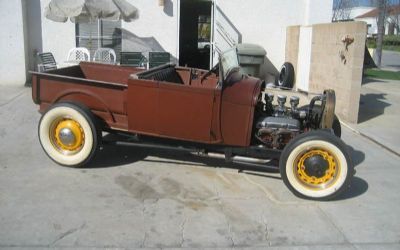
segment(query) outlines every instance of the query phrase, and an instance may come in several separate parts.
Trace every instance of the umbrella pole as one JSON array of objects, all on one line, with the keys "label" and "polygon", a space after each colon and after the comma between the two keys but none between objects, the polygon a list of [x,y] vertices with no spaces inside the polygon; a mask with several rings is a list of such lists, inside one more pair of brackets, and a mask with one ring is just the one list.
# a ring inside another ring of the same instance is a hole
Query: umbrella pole
[{"label": "umbrella pole", "polygon": [[101,48],[101,43],[100,45],[101,41],[100,43],[101,36],[100,31],[100,19],[97,19],[98,33],[98,40],[97,38],[98,44],[98,48]]}]

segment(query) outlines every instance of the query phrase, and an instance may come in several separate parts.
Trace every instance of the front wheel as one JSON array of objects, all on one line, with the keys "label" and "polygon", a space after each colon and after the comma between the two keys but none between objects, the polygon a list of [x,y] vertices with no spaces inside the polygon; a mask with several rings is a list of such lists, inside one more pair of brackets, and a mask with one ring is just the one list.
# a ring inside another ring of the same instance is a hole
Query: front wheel
[{"label": "front wheel", "polygon": [[279,166],[282,178],[287,187],[297,196],[315,200],[329,200],[341,194],[349,185],[354,172],[354,168],[350,158],[346,150],[346,146],[340,139],[326,131],[312,131],[296,137],[285,147],[281,155]]},{"label": "front wheel", "polygon": [[95,118],[88,108],[70,103],[57,103],[44,113],[39,123],[38,133],[40,142],[45,152],[52,160],[61,165],[73,167],[78,167],[84,165],[89,162],[96,152],[99,140],[99,131],[95,125]]}]

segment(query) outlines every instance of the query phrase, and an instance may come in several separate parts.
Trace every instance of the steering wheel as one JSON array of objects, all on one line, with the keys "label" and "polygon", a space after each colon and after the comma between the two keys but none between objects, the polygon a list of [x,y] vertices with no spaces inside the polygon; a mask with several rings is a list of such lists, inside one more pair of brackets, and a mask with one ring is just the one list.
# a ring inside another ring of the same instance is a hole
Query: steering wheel
[{"label": "steering wheel", "polygon": [[201,79],[200,83],[202,83],[204,80],[206,78],[213,73],[217,74],[218,76],[219,68],[219,64],[216,64],[216,65],[201,77]]}]

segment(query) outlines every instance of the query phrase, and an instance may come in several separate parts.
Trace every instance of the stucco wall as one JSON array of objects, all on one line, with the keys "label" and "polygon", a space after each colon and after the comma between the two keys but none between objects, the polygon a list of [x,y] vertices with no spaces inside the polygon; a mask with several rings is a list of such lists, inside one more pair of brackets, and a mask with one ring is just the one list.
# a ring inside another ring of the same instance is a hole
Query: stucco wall
[{"label": "stucco wall", "polygon": [[70,49],[76,46],[75,37],[75,24],[70,21],[63,23],[55,22],[48,19],[44,17],[45,8],[51,0],[41,0],[42,32],[43,52],[52,52],[54,56],[57,63],[61,63],[67,60],[67,54]]},{"label": "stucco wall", "polygon": [[[75,46],[75,24],[69,21],[62,23],[53,22],[44,17],[44,11],[50,0],[17,0],[13,1],[0,1],[0,11],[2,23],[1,56],[7,59],[7,64],[3,63],[1,68],[2,78],[2,84],[19,82],[23,84],[26,78],[25,73],[28,68],[32,70],[33,54],[35,50],[52,52],[57,62],[61,64],[66,60],[68,50]],[[328,22],[331,16],[332,0],[283,0],[279,1],[269,0],[247,0],[245,6],[243,0],[217,0],[218,5],[224,13],[242,34],[242,41],[261,45],[266,49],[268,58],[276,68],[280,67],[285,59],[285,49],[286,27],[290,25],[299,25]],[[142,0],[126,0],[140,9],[140,18],[132,23],[122,22],[122,27],[125,32],[124,35],[137,36],[153,43],[149,46],[170,52],[173,57],[178,57],[179,45],[178,29],[179,17],[179,4],[181,0],[165,0],[165,6],[159,6],[158,1]],[[37,14],[29,12],[40,3],[40,19]],[[23,18],[26,13],[26,35],[24,40]],[[27,11],[25,14],[21,1],[27,2]],[[129,47],[129,43],[122,43],[123,49]],[[31,23],[35,22],[41,23],[41,27]]]},{"label": "stucco wall", "polygon": [[2,0],[0,3],[0,21],[1,25],[0,42],[0,56],[1,60],[0,73],[0,85],[21,85],[25,84],[26,78],[25,51],[24,33],[23,24],[23,8],[21,0],[6,1]]},{"label": "stucco wall", "polygon": [[[332,0],[283,0],[279,1],[271,0],[247,0],[245,7],[242,0],[218,0],[217,2],[221,9],[241,33],[243,42],[259,44],[267,50],[267,56],[278,69],[283,64],[285,57],[285,49],[286,27],[292,25],[299,25],[329,22],[331,17]],[[149,46],[154,46],[171,53],[173,57],[178,57],[179,36],[178,38],[179,6],[180,0],[165,0],[165,6],[159,6],[158,1],[140,0],[126,0],[130,3],[137,7],[140,11],[140,18],[133,22],[122,22],[123,36],[135,36],[154,43]],[[69,21],[65,23],[58,23],[42,18],[43,51],[52,51],[57,61],[64,60],[69,49],[75,46],[75,29],[74,24]],[[41,0],[42,17],[45,8],[50,0]],[[132,46],[129,41],[123,43],[121,48],[128,49]]]},{"label": "stucco wall", "polygon": [[302,25],[331,22],[332,0],[282,0],[278,1],[274,0],[246,0],[244,6],[244,1],[240,0],[218,0],[218,4],[226,15],[242,34],[242,43],[255,43],[261,45],[266,49],[268,58],[277,69],[284,63],[285,57],[286,30],[287,26],[296,25]]},{"label": "stucco wall", "polygon": [[[27,46],[26,53],[27,60],[28,70],[32,70],[32,71],[37,69],[37,61],[36,54],[42,51],[42,29],[41,20],[42,18],[41,13],[41,9],[40,0],[25,0],[26,4],[26,9],[27,9],[25,21],[26,27],[26,37],[25,38]],[[30,79],[30,75],[29,76]]]},{"label": "stucco wall", "polygon": [[177,57],[179,49],[178,48],[179,41],[178,40],[178,0],[165,0],[164,6],[159,6],[158,1],[128,0],[127,1],[139,9],[140,13],[139,19],[132,22],[122,22],[123,35],[122,48],[124,50],[128,50],[133,47],[136,39],[142,42],[147,42],[147,46],[151,48],[154,51],[168,51],[173,57]]}]

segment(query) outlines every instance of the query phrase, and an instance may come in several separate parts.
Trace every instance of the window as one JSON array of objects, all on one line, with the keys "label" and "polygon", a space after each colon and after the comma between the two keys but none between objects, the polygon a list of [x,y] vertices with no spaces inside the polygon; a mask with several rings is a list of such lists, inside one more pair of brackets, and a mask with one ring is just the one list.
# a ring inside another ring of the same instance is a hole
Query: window
[{"label": "window", "polygon": [[115,50],[118,62],[119,60],[121,48],[122,35],[121,28],[121,21],[96,20],[98,21],[86,23],[76,23],[76,47],[83,47],[87,48],[90,52],[92,57],[94,56],[94,52],[99,48],[111,48]]},{"label": "window", "polygon": [[211,16],[201,15],[199,16],[198,17],[198,49],[202,50],[203,49],[209,50],[210,48],[211,25]]}]

